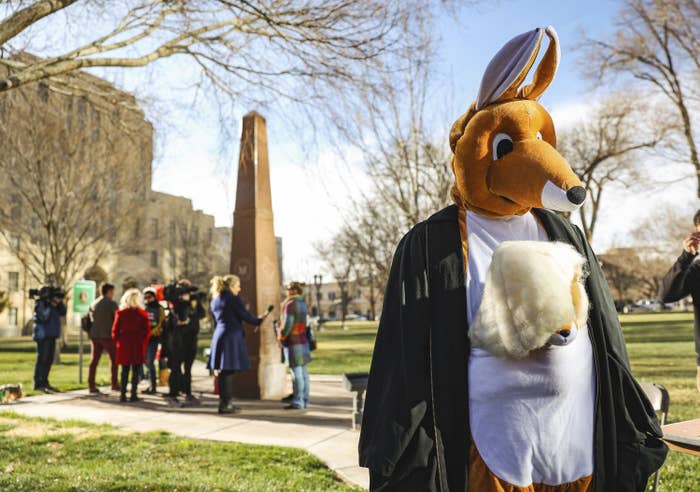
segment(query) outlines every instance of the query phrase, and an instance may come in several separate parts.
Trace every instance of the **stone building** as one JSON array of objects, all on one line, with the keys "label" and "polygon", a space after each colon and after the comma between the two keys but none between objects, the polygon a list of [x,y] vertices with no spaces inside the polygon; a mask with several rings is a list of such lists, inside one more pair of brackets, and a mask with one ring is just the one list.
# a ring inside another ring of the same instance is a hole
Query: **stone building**
[{"label": "stone building", "polygon": [[[70,163],[66,168],[65,194],[87,187],[79,180],[92,179],[97,183],[95,193],[76,197],[81,207],[100,215],[96,227],[109,220],[119,224],[106,242],[108,247],[98,247],[98,242],[84,248],[92,260],[80,271],[65,276],[92,279],[99,283],[106,281],[117,285],[117,296],[129,285],[143,287],[154,282],[165,283],[185,276],[205,289],[212,274],[227,272],[222,258],[229,258],[231,228],[215,228],[214,217],[193,209],[191,200],[152,190],[153,129],[133,96],[117,89],[105,81],[83,72],[61,78],[60,82],[41,82],[0,94],[0,132],[5,141],[5,148],[0,159],[0,173],[19,170],[12,175],[14,180],[0,179],[0,291],[9,291],[11,306],[0,314],[0,335],[16,333],[32,319],[33,302],[27,299],[27,290],[43,283],[26,266],[28,255],[41,257],[42,239],[32,232],[42,227],[16,180],[28,180],[30,189],[35,178],[38,186],[47,185],[34,174],[23,169],[25,150],[37,163],[57,167],[58,157]],[[57,178],[45,178],[53,185],[61,184]],[[14,147],[7,144],[8,136],[15,142]],[[24,264],[17,257],[25,254]],[[35,130],[36,140],[30,139]]]}]

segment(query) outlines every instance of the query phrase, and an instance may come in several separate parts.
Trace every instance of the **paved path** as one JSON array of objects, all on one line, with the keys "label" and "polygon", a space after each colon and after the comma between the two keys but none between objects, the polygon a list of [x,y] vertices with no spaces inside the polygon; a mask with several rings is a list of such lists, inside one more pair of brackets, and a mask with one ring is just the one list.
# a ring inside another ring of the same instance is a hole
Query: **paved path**
[{"label": "paved path", "polygon": [[369,479],[367,470],[359,467],[357,449],[359,432],[351,429],[351,415],[352,395],[344,389],[339,376],[311,376],[311,406],[305,411],[284,410],[282,402],[274,401],[240,400],[235,401],[242,409],[241,414],[221,416],[216,413],[218,398],[212,394],[212,380],[201,362],[196,362],[193,372],[193,391],[200,396],[201,405],[182,408],[169,407],[161,396],[139,395],[145,400],[137,403],[119,404],[117,393],[98,397],[88,395],[87,389],[54,395],[45,395],[25,398],[10,406],[0,406],[0,410],[10,410],[26,416],[47,417],[60,420],[77,419],[99,424],[106,423],[135,431],[163,430],[179,436],[193,438],[301,448],[319,457],[345,481],[368,488]]}]

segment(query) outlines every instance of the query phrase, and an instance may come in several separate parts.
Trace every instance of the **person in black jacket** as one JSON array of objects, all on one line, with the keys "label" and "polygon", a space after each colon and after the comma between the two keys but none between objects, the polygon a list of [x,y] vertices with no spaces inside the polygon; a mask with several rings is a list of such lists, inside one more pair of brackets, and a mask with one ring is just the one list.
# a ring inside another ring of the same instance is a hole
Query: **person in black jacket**
[{"label": "person in black jacket", "polygon": [[659,296],[663,302],[676,302],[691,294],[694,308],[694,333],[697,368],[696,377],[696,387],[700,392],[700,263],[697,256],[700,249],[700,210],[698,210],[693,219],[695,231],[687,236],[684,240],[682,253],[663,279],[660,287]]},{"label": "person in black jacket", "polygon": [[173,406],[179,406],[178,395],[184,393],[187,403],[194,404],[200,403],[192,393],[191,380],[191,369],[196,356],[198,335],[200,328],[200,321],[206,314],[199,297],[191,295],[191,283],[187,280],[180,280],[177,287],[181,289],[180,295],[171,303],[170,311],[166,320],[164,333],[167,349],[168,368],[170,369],[168,403]]}]

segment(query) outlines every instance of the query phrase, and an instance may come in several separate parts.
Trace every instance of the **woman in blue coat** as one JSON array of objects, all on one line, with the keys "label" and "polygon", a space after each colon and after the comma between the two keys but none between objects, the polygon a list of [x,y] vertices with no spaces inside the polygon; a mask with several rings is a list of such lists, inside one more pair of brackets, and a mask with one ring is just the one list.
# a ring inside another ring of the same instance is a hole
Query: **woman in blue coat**
[{"label": "woman in blue coat", "polygon": [[240,279],[234,275],[228,275],[223,277],[214,277],[211,282],[211,288],[212,300],[210,306],[216,325],[213,335],[212,340],[209,368],[218,373],[220,402],[218,412],[222,414],[239,412],[240,408],[232,404],[231,400],[233,391],[233,377],[235,372],[251,369],[244,337],[243,320],[255,326],[260,325],[269,312],[261,317],[257,317],[248,312],[238,294],[241,292]]}]

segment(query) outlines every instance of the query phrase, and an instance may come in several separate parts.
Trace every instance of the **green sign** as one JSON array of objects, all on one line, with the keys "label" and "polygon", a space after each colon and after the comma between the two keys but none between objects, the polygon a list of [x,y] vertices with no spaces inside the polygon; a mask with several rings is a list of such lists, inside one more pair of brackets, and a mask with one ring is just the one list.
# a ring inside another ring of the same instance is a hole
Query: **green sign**
[{"label": "green sign", "polygon": [[86,314],[89,310],[90,306],[95,299],[96,293],[96,282],[89,280],[77,280],[73,287],[73,295],[72,299],[73,305],[73,312],[82,314]]}]

